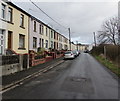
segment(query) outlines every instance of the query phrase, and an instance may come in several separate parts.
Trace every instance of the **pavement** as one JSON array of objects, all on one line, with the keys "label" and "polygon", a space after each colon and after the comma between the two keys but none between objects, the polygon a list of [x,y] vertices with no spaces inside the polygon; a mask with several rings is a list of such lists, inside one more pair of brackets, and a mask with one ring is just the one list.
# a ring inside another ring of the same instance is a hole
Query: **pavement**
[{"label": "pavement", "polygon": [[30,67],[29,69],[18,72],[13,74],[1,77],[2,79],[2,90],[3,90],[12,86],[25,80],[30,78],[35,75],[36,75],[41,72],[45,72],[53,68],[54,68],[54,66],[58,65],[63,62],[64,62],[63,57],[57,59],[55,59],[51,61],[41,64],[40,64],[36,66]]}]

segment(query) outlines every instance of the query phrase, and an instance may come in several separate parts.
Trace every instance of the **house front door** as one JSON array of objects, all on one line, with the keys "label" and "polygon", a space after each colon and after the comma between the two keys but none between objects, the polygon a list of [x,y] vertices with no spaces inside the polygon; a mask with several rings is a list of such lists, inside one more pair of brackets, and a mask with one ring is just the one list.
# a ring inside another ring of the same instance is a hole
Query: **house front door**
[{"label": "house front door", "polygon": [[12,32],[10,31],[8,31],[8,49],[12,49]]}]

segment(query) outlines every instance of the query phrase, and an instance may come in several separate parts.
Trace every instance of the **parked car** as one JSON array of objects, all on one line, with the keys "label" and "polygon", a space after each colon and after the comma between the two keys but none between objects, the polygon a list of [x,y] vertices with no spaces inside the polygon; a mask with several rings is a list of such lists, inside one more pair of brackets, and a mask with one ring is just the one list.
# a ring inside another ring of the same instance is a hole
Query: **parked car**
[{"label": "parked car", "polygon": [[68,51],[64,53],[64,59],[74,59],[75,57],[74,53],[72,51]]},{"label": "parked car", "polygon": [[89,50],[85,50],[84,53],[89,53]]},{"label": "parked car", "polygon": [[79,55],[82,53],[80,52],[82,51],[78,50]]},{"label": "parked car", "polygon": [[75,51],[72,51],[76,58],[79,54],[80,53],[76,50],[73,50]]}]

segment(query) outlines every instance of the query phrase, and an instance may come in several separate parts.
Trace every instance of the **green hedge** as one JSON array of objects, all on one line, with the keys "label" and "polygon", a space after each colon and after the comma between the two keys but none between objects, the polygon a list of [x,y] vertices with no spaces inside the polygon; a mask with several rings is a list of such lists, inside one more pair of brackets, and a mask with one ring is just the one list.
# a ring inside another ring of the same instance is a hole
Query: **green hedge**
[{"label": "green hedge", "polygon": [[92,51],[91,52],[92,54],[97,55],[104,54],[104,45],[106,48],[106,58],[110,59],[112,61],[116,62],[120,62],[120,46],[115,45],[111,45],[103,44],[96,47],[93,47]]}]

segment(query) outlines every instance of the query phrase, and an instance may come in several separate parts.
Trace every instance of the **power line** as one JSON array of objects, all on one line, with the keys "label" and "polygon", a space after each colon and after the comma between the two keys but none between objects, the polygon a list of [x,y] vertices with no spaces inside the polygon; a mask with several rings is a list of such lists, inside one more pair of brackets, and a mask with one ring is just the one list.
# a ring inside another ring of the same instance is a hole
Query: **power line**
[{"label": "power line", "polygon": [[35,6],[48,17],[59,25],[65,28],[66,30],[67,28],[59,23],[51,17],[39,7],[33,2],[34,1],[28,0]]}]

